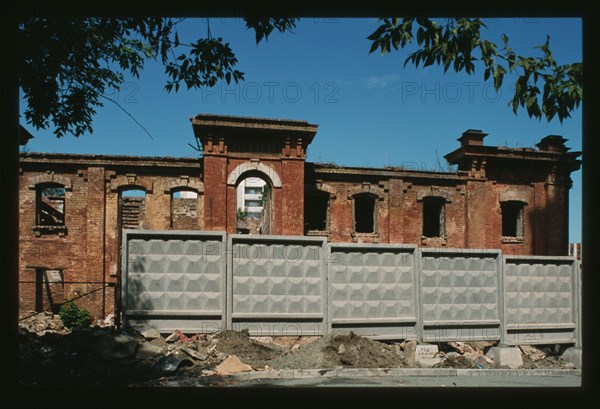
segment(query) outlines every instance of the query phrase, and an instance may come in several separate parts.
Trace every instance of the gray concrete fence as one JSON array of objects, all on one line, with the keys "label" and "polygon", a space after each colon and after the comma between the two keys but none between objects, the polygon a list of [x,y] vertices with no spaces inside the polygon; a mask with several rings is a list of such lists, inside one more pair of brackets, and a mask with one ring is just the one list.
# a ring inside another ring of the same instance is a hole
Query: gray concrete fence
[{"label": "gray concrete fence", "polygon": [[504,255],[498,250],[431,248],[418,248],[414,245],[331,243],[320,237],[229,235],[223,232],[161,231],[126,230],[123,243],[122,312],[125,324],[146,323],[165,333],[178,329],[186,333],[208,333],[225,329],[248,329],[253,336],[306,336],[349,331],[376,339],[403,339],[429,342],[497,340],[506,345],[531,344],[581,344],[580,265],[574,257]]}]

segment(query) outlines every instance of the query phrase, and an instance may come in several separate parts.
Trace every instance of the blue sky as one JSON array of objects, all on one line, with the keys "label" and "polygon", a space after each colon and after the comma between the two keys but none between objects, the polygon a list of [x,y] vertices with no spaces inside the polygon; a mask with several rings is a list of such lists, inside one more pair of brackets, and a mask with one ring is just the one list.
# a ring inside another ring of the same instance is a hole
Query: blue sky
[{"label": "blue sky", "polygon": [[[147,64],[139,79],[129,78],[120,91],[109,90],[106,95],[119,101],[152,135],[153,139],[119,108],[110,103],[99,109],[94,121],[94,133],[77,138],[69,136],[57,140],[51,130],[39,131],[24,124],[35,137],[26,147],[27,151],[162,156],[196,156],[196,152],[186,144],[195,142],[189,117],[201,113],[299,119],[319,124],[319,131],[308,152],[308,161],[330,162],[342,165],[379,167],[404,165],[425,170],[439,169],[437,158],[444,164],[443,156],[458,147],[457,139],[466,128],[481,129],[488,134],[485,144],[518,147],[532,147],[543,137],[550,134],[564,135],[571,150],[582,150],[582,121],[580,109],[562,123],[555,119],[549,123],[529,118],[523,110],[515,116],[507,106],[511,93],[511,77],[507,76],[500,94],[495,94],[491,80],[484,82],[480,66],[473,76],[459,74],[436,67],[418,68],[403,64],[409,49],[383,56],[377,52],[369,55],[370,41],[365,38],[379,26],[376,19],[305,18],[300,21],[293,33],[273,33],[267,42],[256,45],[253,33],[247,30],[241,19],[210,18],[211,34],[230,43],[239,61],[237,68],[245,73],[245,81],[238,84],[218,84],[214,89],[190,90],[181,89],[178,93],[166,93],[164,67],[152,61]],[[581,20],[559,18],[486,18],[488,29],[483,31],[484,37],[501,45],[501,33],[508,35],[510,45],[517,53],[536,56],[540,52],[531,48],[544,42],[550,34],[550,45],[558,64],[582,62]],[[570,241],[581,241],[581,171],[572,174],[574,184],[570,194]],[[191,41],[206,35],[206,19],[191,19],[178,24],[181,42]]]}]

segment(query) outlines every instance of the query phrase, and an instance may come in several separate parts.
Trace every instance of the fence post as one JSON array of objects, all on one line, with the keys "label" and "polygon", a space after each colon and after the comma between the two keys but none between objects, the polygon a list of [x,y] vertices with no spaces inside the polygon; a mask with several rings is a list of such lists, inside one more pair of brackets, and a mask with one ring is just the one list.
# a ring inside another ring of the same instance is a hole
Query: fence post
[{"label": "fence post", "polygon": [[417,320],[416,325],[416,336],[418,344],[423,342],[423,333],[424,329],[423,324],[423,320],[421,304],[421,294],[423,286],[422,281],[422,271],[423,267],[422,258],[422,250],[417,246],[414,250],[414,258],[415,280],[415,286],[416,286],[414,295],[416,316]]},{"label": "fence post", "polygon": [[505,297],[505,259],[503,254],[501,250],[499,250],[497,260],[498,267],[499,271],[498,280],[498,313],[500,317],[500,339],[499,346],[505,346],[507,334],[506,329],[506,320]]},{"label": "fence post", "polygon": [[323,299],[321,302],[323,303],[323,335],[327,335],[332,332],[331,319],[330,320],[331,314],[331,284],[330,275],[331,269],[329,268],[331,252],[331,247],[325,239],[321,246],[321,251],[319,264],[321,265],[321,268],[326,270],[320,272],[323,279],[322,287]]},{"label": "fence post", "polygon": [[582,318],[582,305],[581,299],[582,295],[581,290],[581,266],[579,261],[574,257],[573,266],[574,297],[575,303],[574,314],[576,314],[575,320],[576,326],[575,337],[576,335],[576,341],[575,348],[582,348],[582,330],[581,325],[583,321]]},{"label": "fence post", "polygon": [[226,240],[227,245],[226,250],[226,283],[224,287],[225,297],[225,316],[226,314],[225,327],[226,330],[234,330],[232,323],[233,294],[233,273],[234,253],[235,253],[232,235],[226,232]]}]

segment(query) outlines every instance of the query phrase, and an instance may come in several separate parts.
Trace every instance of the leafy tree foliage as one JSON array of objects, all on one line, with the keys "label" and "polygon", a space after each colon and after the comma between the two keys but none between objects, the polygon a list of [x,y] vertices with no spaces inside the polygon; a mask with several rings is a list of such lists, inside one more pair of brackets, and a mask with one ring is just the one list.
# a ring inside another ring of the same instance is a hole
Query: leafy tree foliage
[{"label": "leafy tree foliage", "polygon": [[[57,137],[72,134],[76,136],[93,131],[92,121],[98,107],[103,106],[105,100],[119,104],[104,94],[107,89],[120,90],[126,72],[137,78],[147,59],[156,59],[164,65],[167,79],[165,90],[178,91],[182,82],[188,88],[212,87],[220,81],[244,81],[244,73],[236,69],[238,61],[230,45],[221,38],[213,38],[209,27],[206,36],[191,43],[180,42],[176,26],[184,19],[158,18],[46,18],[34,17],[22,22],[19,29],[19,82],[26,104],[25,121],[38,129],[46,129],[52,126]],[[549,47],[549,41],[538,47],[544,56],[535,58],[516,55],[508,45],[508,39],[505,35],[501,46],[482,38],[481,31],[486,25],[479,19],[448,19],[445,25],[423,18],[382,18],[380,27],[368,37],[372,42],[370,53],[378,49],[385,54],[416,42],[418,49],[407,57],[405,64],[411,63],[416,66],[443,65],[446,72],[451,66],[457,72],[475,73],[475,62],[482,61],[485,81],[492,76],[495,89],[500,90],[506,72],[518,72],[512,106],[515,114],[519,107],[525,107],[530,117],[551,119],[557,116],[561,122],[582,102],[582,63],[557,66]],[[275,31],[284,32],[293,30],[298,22],[296,18],[245,18],[246,28],[254,32],[257,44]]]},{"label": "leafy tree foliage", "polygon": [[[124,73],[128,72],[137,78],[147,59],[158,59],[164,66],[168,79],[165,89],[178,91],[182,82],[189,88],[211,87],[221,80],[237,82],[244,79],[244,74],[236,69],[237,59],[229,44],[221,38],[213,38],[209,30],[206,38],[202,38],[191,44],[180,43],[176,27],[183,19],[176,20],[168,18],[39,18],[35,17],[22,23],[19,30],[20,56],[19,82],[27,107],[24,113],[26,121],[38,129],[47,129],[52,123],[57,138],[69,133],[78,136],[93,131],[92,120],[97,108],[103,106],[103,99],[118,103],[104,95],[107,89],[119,90],[124,81]],[[246,27],[255,31],[257,43],[267,38],[275,30],[282,32],[294,28],[296,19],[263,18],[246,20]]]},{"label": "leafy tree foliage", "polygon": [[380,27],[367,38],[372,41],[370,53],[380,49],[382,54],[403,48],[416,40],[418,48],[405,59],[405,66],[409,63],[425,67],[435,64],[443,66],[445,72],[451,67],[457,72],[464,71],[468,74],[475,73],[475,61],[482,61],[485,81],[492,76],[496,92],[502,86],[505,74],[514,72],[518,75],[514,85],[514,93],[510,105],[515,115],[520,107],[525,108],[529,116],[539,119],[543,116],[550,122],[556,115],[561,123],[583,100],[583,63],[558,65],[552,55],[549,45],[549,36],[544,44],[537,47],[543,54],[539,57],[527,57],[516,54],[508,45],[509,38],[503,33],[502,46],[481,37],[481,29],[487,27],[481,19],[471,18],[447,19],[445,24],[440,24],[432,19],[422,18],[382,18]]}]

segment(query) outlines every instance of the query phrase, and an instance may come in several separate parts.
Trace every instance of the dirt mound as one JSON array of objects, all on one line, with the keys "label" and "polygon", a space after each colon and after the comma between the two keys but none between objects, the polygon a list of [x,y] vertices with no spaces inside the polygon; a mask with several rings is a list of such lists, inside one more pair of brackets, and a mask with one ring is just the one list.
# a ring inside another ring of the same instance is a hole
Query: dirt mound
[{"label": "dirt mound", "polygon": [[242,362],[250,365],[256,369],[263,369],[268,362],[286,352],[289,351],[289,348],[274,344],[266,344],[251,339],[247,331],[238,332],[236,331],[225,331],[217,334],[213,337],[210,343],[215,345],[217,351],[227,355],[236,355]]},{"label": "dirt mound", "polygon": [[391,346],[359,336],[351,332],[347,335],[331,334],[313,342],[300,345],[295,352],[291,351],[269,362],[270,367],[276,369],[300,369],[323,368],[333,368],[338,366],[367,368],[384,367],[398,367],[404,364],[402,359]]}]

